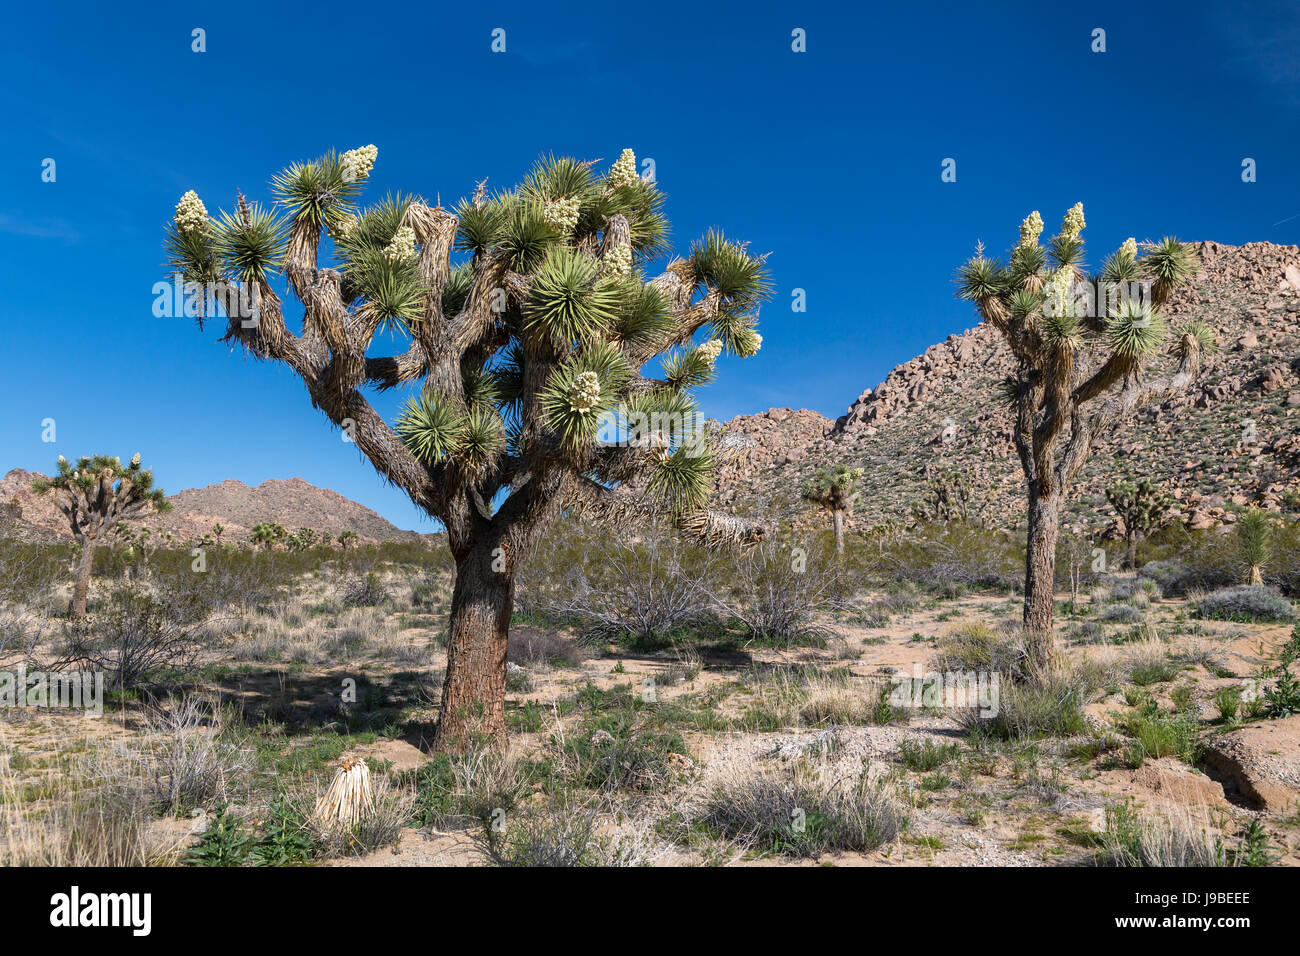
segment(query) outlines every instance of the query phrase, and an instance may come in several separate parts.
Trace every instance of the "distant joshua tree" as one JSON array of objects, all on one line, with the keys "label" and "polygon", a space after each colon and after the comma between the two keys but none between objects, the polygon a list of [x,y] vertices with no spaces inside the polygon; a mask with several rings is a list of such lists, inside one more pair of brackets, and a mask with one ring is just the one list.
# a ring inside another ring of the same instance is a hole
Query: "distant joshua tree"
[{"label": "distant joshua tree", "polygon": [[968,523],[970,519],[971,488],[961,472],[954,471],[940,474],[928,480],[925,498],[912,506],[912,517],[919,521]]},{"label": "distant joshua tree", "polygon": [[347,529],[338,533],[337,538],[340,546],[343,550],[347,550],[350,546],[355,546],[358,540],[358,534],[353,530]]},{"label": "distant joshua tree", "polygon": [[[1014,413],[1014,441],[1028,485],[1028,534],[1023,618],[1032,662],[1041,669],[1050,663],[1054,652],[1055,554],[1062,503],[1091,451],[1096,436],[1113,432],[1139,408],[1183,394],[1199,373],[1203,354],[1215,344],[1211,331],[1199,323],[1188,323],[1172,335],[1173,370],[1158,376],[1146,375],[1144,367],[1170,336],[1162,309],[1175,288],[1189,279],[1195,265],[1191,249],[1172,237],[1140,248],[1131,238],[1106,260],[1098,278],[1082,272],[1084,214],[1081,202],[1067,212],[1060,232],[1044,248],[1039,242],[1043,221],[1036,210],[1020,226],[1020,240],[1005,263],[985,256],[983,246],[958,271],[959,297],[975,302],[982,318],[1001,333],[1016,360],[1016,370],[1003,384],[1003,394]],[[1100,303],[1080,291],[1101,288]],[[1131,294],[1136,287],[1148,293],[1144,296]]]},{"label": "distant joshua tree", "polygon": [[304,527],[299,528],[297,532],[287,537],[286,542],[290,549],[296,551],[303,551],[308,550],[314,546],[318,541],[319,535],[314,529]]},{"label": "distant joshua tree", "polygon": [[[310,401],[347,435],[383,476],[444,527],[456,567],[445,678],[435,744],[440,749],[462,749],[476,733],[501,742],[505,737],[506,646],[517,572],[553,519],[580,511],[633,529],[663,518],[708,543],[756,543],[762,526],[706,509],[713,458],[691,390],[711,380],[723,351],[745,358],[758,352],[757,307],[770,291],[765,258],[712,231],[648,282],[640,270],[670,251],[662,195],[652,181],[641,178],[631,149],[601,174],[592,163],[546,156],[516,188],[488,195],[485,182],[453,211],[401,194],[362,210],[356,204],[378,153],[369,146],[287,167],[271,181],[278,202],[271,209],[239,200],[215,222],[193,191],[181,197],[167,242],[172,264],[187,282],[222,289],[227,338],[259,357],[284,363],[304,381]],[[416,389],[393,426],[380,417],[362,392],[365,387]],[[282,270],[303,309],[302,334],[290,332],[271,276]],[[372,355],[380,333],[399,333],[409,344],[400,355]],[[641,367],[663,353],[663,377],[647,377]]]},{"label": "distant joshua tree", "polygon": [[103,456],[81,457],[74,466],[60,455],[54,477],[36,479],[31,488],[38,495],[53,493],[59,508],[68,519],[71,532],[80,547],[71,610],[72,617],[85,617],[90,579],[96,546],[114,532],[119,524],[137,517],[149,510],[160,514],[172,510],[162,489],[154,489],[152,471],[141,468],[140,455],[136,454],[125,467],[118,458]]},{"label": "distant joshua tree", "polygon": [[280,524],[271,522],[260,522],[251,529],[250,539],[255,546],[260,545],[268,551],[277,543],[284,540],[287,536],[286,530]]},{"label": "distant joshua tree", "polygon": [[211,529],[212,537],[218,547],[220,545],[222,536],[223,536],[225,529],[223,525],[215,522]]},{"label": "distant joshua tree", "polygon": [[1168,513],[1174,502],[1173,497],[1166,493],[1150,478],[1143,478],[1136,482],[1122,481],[1108,488],[1105,493],[1109,502],[1123,523],[1127,545],[1126,567],[1136,570],[1137,549],[1140,542],[1168,523]]},{"label": "distant joshua tree", "polygon": [[864,474],[863,468],[854,468],[841,464],[831,469],[821,468],[803,488],[803,497],[829,511],[833,518],[836,554],[844,554],[844,520],[851,512],[860,492],[855,486]]}]

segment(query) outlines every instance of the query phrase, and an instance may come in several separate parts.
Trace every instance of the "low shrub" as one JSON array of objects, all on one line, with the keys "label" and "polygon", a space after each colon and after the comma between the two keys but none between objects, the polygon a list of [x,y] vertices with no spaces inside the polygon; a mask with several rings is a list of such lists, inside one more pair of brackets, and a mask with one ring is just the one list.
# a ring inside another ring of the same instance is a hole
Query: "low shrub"
[{"label": "low shrub", "polygon": [[1143,614],[1141,609],[1131,604],[1108,604],[1103,607],[1098,615],[1098,620],[1105,622],[1119,623],[1124,624],[1135,623],[1143,619]]},{"label": "low shrub", "polygon": [[1163,594],[1180,597],[1186,595],[1189,589],[1196,585],[1196,576],[1192,569],[1175,559],[1148,561],[1141,569],[1140,574],[1142,579],[1153,581],[1160,589]]},{"label": "low shrub", "polygon": [[1088,726],[1082,707],[1094,690],[1086,678],[1077,674],[1056,673],[1035,682],[1006,682],[1001,685],[996,715],[985,716],[976,710],[961,711],[958,717],[969,731],[978,731],[997,738],[1015,741],[1049,737],[1064,737],[1080,735],[1087,731]]},{"label": "low shrub", "polygon": [[1261,586],[1240,585],[1214,591],[1200,600],[1197,605],[1197,615],[1203,618],[1244,622],[1266,622],[1291,620],[1295,615],[1294,609],[1289,601],[1269,588]]},{"label": "low shrub", "polygon": [[800,762],[776,769],[730,768],[713,781],[700,800],[694,821],[707,830],[761,852],[799,857],[813,857],[829,851],[870,851],[897,839],[908,823],[904,805],[888,783],[870,779],[866,772],[854,779],[838,778],[829,768]]},{"label": "low shrub", "polygon": [[378,574],[374,572],[369,572],[364,575],[349,582],[343,593],[342,601],[345,606],[353,608],[364,607],[376,607],[388,601],[388,595],[379,578]]},{"label": "low shrub", "polygon": [[1105,827],[1098,836],[1099,845],[1098,858],[1103,865],[1130,867],[1215,867],[1227,865],[1228,859],[1221,840],[1213,835],[1208,819],[1194,819],[1187,808],[1139,813],[1131,801],[1107,806],[1105,812]]}]

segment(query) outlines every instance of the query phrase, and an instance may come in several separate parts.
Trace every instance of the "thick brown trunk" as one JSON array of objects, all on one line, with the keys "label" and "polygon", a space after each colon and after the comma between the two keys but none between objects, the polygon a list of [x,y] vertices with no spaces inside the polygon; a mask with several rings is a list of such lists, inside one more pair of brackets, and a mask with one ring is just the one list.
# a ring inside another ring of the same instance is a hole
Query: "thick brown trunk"
[{"label": "thick brown trunk", "polygon": [[460,751],[477,738],[502,743],[506,738],[505,708],[506,658],[509,625],[513,610],[513,575],[493,569],[495,561],[491,548],[483,546],[474,549],[458,567],[452,599],[447,669],[443,687],[441,710],[434,745],[438,751]]},{"label": "thick brown trunk", "polygon": [[1128,536],[1127,567],[1130,570],[1137,570],[1137,565],[1136,557],[1139,542],[1137,533],[1132,533]]},{"label": "thick brown trunk", "polygon": [[836,509],[833,513],[836,554],[844,554],[844,512]]},{"label": "thick brown trunk", "polygon": [[95,546],[93,540],[84,540],[82,544],[82,548],[77,567],[72,606],[72,617],[84,617],[87,612],[88,593],[93,563]]},{"label": "thick brown trunk", "polygon": [[1051,666],[1054,649],[1053,631],[1055,596],[1055,555],[1059,526],[1059,496],[1041,496],[1031,491],[1026,563],[1025,596],[1023,618],[1031,664],[1035,670],[1044,671]]}]

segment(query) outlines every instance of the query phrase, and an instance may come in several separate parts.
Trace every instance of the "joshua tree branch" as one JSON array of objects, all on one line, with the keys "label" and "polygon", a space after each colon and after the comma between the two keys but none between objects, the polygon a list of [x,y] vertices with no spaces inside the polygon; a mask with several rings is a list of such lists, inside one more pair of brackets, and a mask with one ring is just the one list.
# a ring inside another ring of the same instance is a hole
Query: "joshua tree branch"
[{"label": "joshua tree branch", "polygon": [[[651,499],[623,488],[608,488],[584,476],[573,476],[566,487],[565,506],[625,527],[644,527],[645,523],[662,520],[665,514],[662,506]],[[673,523],[678,529],[705,544],[714,546],[724,543],[751,545],[759,543],[767,531],[763,524],[723,512],[700,509],[674,517]]]}]

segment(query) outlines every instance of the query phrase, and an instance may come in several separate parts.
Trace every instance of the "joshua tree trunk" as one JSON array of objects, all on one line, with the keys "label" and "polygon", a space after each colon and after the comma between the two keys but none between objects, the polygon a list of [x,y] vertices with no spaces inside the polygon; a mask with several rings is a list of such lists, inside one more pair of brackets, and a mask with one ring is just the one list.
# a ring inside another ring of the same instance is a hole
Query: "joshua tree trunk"
[{"label": "joshua tree trunk", "polygon": [[94,540],[86,538],[81,543],[81,552],[76,570],[76,574],[72,607],[72,616],[76,618],[84,617],[87,612],[87,603],[89,586],[94,557],[95,545]]},{"label": "joshua tree trunk", "polygon": [[1133,570],[1137,569],[1136,557],[1140,534],[1134,531],[1129,533],[1127,540],[1128,545],[1126,559],[1126,564],[1128,569]]},{"label": "joshua tree trunk", "polygon": [[845,512],[837,508],[833,513],[835,545],[837,554],[843,555],[844,551],[844,528]]},{"label": "joshua tree trunk", "polygon": [[1053,654],[1053,632],[1055,593],[1055,569],[1056,547],[1059,530],[1060,491],[1044,496],[1031,488],[1030,498],[1023,619],[1031,662],[1034,667],[1044,669],[1050,666]]},{"label": "joshua tree trunk", "polygon": [[498,743],[506,738],[504,706],[508,630],[513,611],[514,573],[494,570],[494,550],[480,544],[458,565],[452,599],[447,667],[435,743],[437,751],[462,750],[471,737],[480,735]]}]

